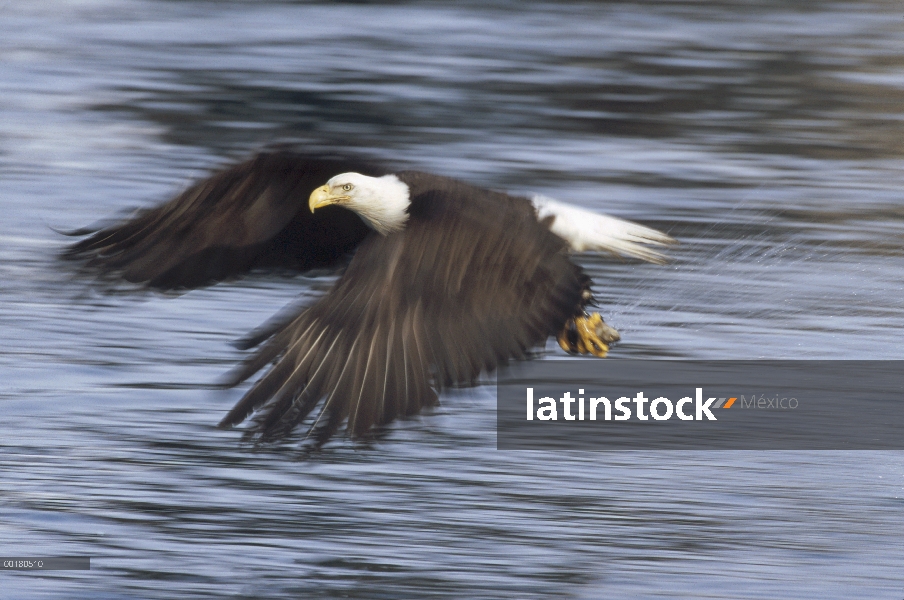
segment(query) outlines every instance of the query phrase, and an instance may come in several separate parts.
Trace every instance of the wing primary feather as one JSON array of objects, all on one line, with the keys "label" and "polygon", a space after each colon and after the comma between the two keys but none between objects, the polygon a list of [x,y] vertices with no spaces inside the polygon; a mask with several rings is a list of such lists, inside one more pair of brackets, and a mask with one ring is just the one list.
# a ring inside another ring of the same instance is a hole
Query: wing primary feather
[{"label": "wing primary feather", "polygon": [[318,366],[314,373],[306,377],[306,381],[301,389],[297,389],[297,385],[287,387],[281,403],[274,403],[263,420],[255,426],[261,438],[270,439],[288,433],[298,423],[304,420],[320,399],[321,395],[321,371],[338,341],[336,337],[318,362]]},{"label": "wing primary feather", "polygon": [[390,318],[390,323],[389,334],[386,339],[386,357],[384,367],[384,375],[379,407],[376,412],[379,421],[383,421],[386,413],[386,406],[387,386],[389,381],[390,371],[390,364],[392,356],[392,344],[394,340],[395,324],[394,319]]},{"label": "wing primary feather", "polygon": [[312,424],[302,441],[307,441],[317,426],[324,414],[330,407],[336,394],[344,380],[344,376],[354,354],[354,350],[359,340],[357,336],[353,339],[351,347],[348,352],[339,375],[331,379],[335,382],[329,395],[324,401],[321,409],[317,417]]},{"label": "wing primary feather", "polygon": [[[279,395],[298,371],[301,363],[297,364],[292,370],[290,361],[284,360],[276,364],[273,369],[260,379],[219,423],[219,427],[227,427],[240,423],[256,408],[275,395]],[[324,328],[311,346],[305,357],[315,348],[317,343],[328,330]]]},{"label": "wing primary feather", "polygon": [[354,406],[354,411],[349,413],[349,429],[356,434],[369,427],[368,419],[364,419],[365,426],[359,425],[358,417],[361,407],[362,400],[367,389],[368,378],[374,353],[375,346],[379,337],[380,329],[378,325],[372,337],[364,366],[364,370],[359,382],[358,396]]}]

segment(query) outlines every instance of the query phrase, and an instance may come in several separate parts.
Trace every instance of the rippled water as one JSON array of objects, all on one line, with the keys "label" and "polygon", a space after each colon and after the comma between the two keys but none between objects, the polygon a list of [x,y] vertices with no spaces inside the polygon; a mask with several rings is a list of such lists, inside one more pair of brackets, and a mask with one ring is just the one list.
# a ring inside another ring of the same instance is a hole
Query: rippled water
[{"label": "rippled water", "polygon": [[560,453],[496,451],[493,388],[446,394],[441,409],[396,426],[387,439],[367,448],[338,440],[313,460],[301,461],[292,442],[253,452],[238,445],[238,433],[212,427],[242,391],[217,392],[209,386],[242,356],[229,344],[306,290],[310,280],[259,276],[179,296],[99,294],[54,259],[64,240],[52,228],[75,229],[122,210],[163,200],[209,170],[275,141],[358,149],[396,164],[457,176],[490,187],[537,192],[655,225],[682,240],[667,268],[586,257],[608,320],[624,334],[612,357],[900,359],[904,304],[904,121],[904,14],[899,3],[466,3],[317,5],[310,3],[89,0],[0,3],[0,349],[3,471],[0,480],[0,547],[5,555],[91,555],[91,572],[3,573],[0,594],[11,598],[305,597],[872,598],[904,598],[904,456],[895,452]]}]

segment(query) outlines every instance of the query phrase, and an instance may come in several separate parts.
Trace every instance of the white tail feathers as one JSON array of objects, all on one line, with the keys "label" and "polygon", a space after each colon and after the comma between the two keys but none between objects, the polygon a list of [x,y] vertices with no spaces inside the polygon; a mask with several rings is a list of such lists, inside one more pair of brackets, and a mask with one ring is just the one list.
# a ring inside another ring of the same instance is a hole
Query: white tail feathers
[{"label": "white tail feathers", "polygon": [[573,252],[596,251],[607,251],[620,256],[627,256],[658,264],[665,264],[668,260],[668,256],[648,246],[661,247],[677,243],[675,239],[655,229],[614,217],[591,212],[538,194],[531,199],[540,219],[552,217],[551,231],[568,242]]}]

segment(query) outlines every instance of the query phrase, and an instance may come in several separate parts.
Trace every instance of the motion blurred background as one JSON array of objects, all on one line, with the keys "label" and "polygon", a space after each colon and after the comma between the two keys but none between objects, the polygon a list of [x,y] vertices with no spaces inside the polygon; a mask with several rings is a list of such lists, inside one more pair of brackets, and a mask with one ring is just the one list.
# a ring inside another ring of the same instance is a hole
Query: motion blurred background
[{"label": "motion blurred background", "polygon": [[493,386],[446,394],[438,411],[394,426],[387,439],[366,447],[338,440],[313,459],[300,460],[294,440],[255,452],[239,445],[239,433],[213,427],[243,391],[215,392],[211,385],[243,355],[228,344],[312,288],[312,279],[260,275],[179,296],[102,294],[55,259],[67,239],[57,233],[166,199],[211,170],[275,143],[360,152],[402,167],[423,169],[514,192],[539,193],[662,228],[682,241],[665,267],[586,256],[580,260],[595,279],[603,314],[624,336],[611,357],[751,359],[759,358],[900,359],[904,304],[904,119],[904,7],[898,2],[373,2],[361,3],[47,0],[0,2],[0,381],[2,475],[0,479],[0,547],[4,555],[90,555],[91,572],[3,573],[2,594],[17,598],[190,598],[194,597],[499,598],[901,598],[904,587],[904,456],[894,452],[497,452]]}]

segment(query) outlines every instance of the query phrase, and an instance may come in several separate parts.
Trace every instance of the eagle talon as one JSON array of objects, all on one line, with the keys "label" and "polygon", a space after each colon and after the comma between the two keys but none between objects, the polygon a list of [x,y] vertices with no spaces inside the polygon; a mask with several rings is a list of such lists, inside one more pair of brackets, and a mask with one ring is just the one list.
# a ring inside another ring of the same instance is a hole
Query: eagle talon
[{"label": "eagle talon", "polygon": [[620,336],[616,330],[605,323],[599,313],[587,314],[585,313],[567,321],[564,328],[557,337],[558,343],[566,352],[580,354],[589,354],[601,358],[607,356],[609,345],[619,340]]}]

